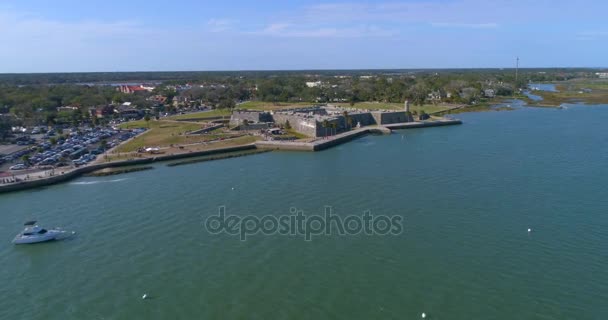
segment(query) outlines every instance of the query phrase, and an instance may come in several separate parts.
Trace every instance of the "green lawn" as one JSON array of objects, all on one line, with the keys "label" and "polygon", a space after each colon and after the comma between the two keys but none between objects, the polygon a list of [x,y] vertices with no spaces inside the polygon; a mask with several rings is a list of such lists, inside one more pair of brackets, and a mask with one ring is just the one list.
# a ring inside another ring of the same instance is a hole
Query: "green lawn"
[{"label": "green lawn", "polygon": [[310,137],[304,134],[298,132],[293,129],[288,129],[290,130],[286,130],[289,136],[292,136],[296,138],[297,139],[305,139],[310,138]]},{"label": "green lawn", "polygon": [[316,104],[309,102],[275,102],[253,101],[249,101],[236,106],[237,109],[258,110],[275,110],[296,108],[303,107],[308,107]]},{"label": "green lawn", "polygon": [[[589,104],[608,104],[608,82],[604,81],[597,81],[574,80],[560,83],[556,86],[559,92],[551,92],[539,90],[531,92],[534,94],[541,96],[544,100],[528,103],[532,105],[545,106],[558,106],[563,103],[576,102],[583,102]],[[580,91],[585,88],[592,89],[592,92],[582,92]]]},{"label": "green lawn", "polygon": [[195,119],[200,120],[198,119],[213,118],[225,116],[228,117],[232,114],[231,113],[229,109],[214,109],[214,110],[178,115],[167,117],[167,119],[176,120],[182,120]]},{"label": "green lawn", "polygon": [[[264,110],[277,110],[304,107],[308,107],[316,105],[315,103],[307,102],[299,102],[293,103],[281,102],[281,103],[257,101],[250,101],[237,106],[237,109]],[[403,103],[390,103],[368,102],[360,102],[351,107],[349,103],[329,103],[329,105],[336,105],[341,107],[374,110],[404,110],[404,106]],[[410,104],[410,110],[419,112],[419,111],[423,110],[428,113],[432,113],[445,110],[454,107],[449,105],[438,105],[428,104],[421,106]]]},{"label": "green lawn", "polygon": [[[149,130],[128,142],[120,146],[115,150],[118,152],[129,152],[134,151],[141,147],[148,147],[167,146],[171,144],[180,144],[197,142],[201,140],[199,137],[191,137],[183,135],[185,132],[197,130],[203,128],[200,124],[185,122],[169,121],[159,120],[161,121],[150,120],[149,125]],[[145,121],[141,120],[139,121],[130,122],[119,125],[122,128],[148,128],[148,127]],[[211,139],[212,135],[207,136]]]}]

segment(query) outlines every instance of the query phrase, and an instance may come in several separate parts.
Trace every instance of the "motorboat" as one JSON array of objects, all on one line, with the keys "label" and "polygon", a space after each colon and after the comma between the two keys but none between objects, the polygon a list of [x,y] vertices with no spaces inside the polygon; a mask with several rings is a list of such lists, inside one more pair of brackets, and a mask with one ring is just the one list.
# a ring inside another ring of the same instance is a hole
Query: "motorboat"
[{"label": "motorboat", "polygon": [[22,232],[17,235],[13,240],[13,244],[28,244],[44,242],[55,240],[59,240],[64,239],[76,233],[62,230],[58,228],[54,229],[45,229],[37,225],[35,221],[29,221],[24,224],[25,228]]}]

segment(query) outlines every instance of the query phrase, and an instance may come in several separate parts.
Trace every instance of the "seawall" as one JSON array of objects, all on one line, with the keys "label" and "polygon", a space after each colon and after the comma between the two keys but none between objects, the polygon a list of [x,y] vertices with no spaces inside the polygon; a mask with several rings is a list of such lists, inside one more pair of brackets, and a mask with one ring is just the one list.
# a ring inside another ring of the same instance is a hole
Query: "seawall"
[{"label": "seawall", "polygon": [[352,140],[370,133],[390,134],[393,129],[405,129],[444,126],[462,124],[461,120],[434,120],[436,121],[398,123],[380,126],[373,126],[357,129],[336,135],[327,139],[322,139],[311,142],[260,141],[246,145],[179,154],[169,155],[160,155],[156,157],[136,159],[106,163],[94,164],[74,169],[62,174],[35,180],[27,180],[9,184],[0,185],[0,193],[17,191],[51,185],[68,181],[91,172],[107,168],[148,164],[155,162],[202,156],[256,149],[255,148],[277,150],[304,151],[318,151],[330,148]]},{"label": "seawall", "polygon": [[401,129],[423,128],[426,127],[435,127],[440,126],[457,125],[462,124],[462,120],[456,120],[447,119],[443,120],[439,120],[420,122],[410,122],[404,123],[388,124],[383,126],[392,130]]},{"label": "seawall", "polygon": [[440,120],[420,122],[412,122],[400,123],[378,126],[371,126],[350,131],[338,134],[325,139],[321,139],[311,142],[272,141],[258,141],[255,143],[256,147],[267,149],[293,151],[318,151],[330,148],[357,138],[370,133],[390,134],[393,130],[432,127],[454,125],[462,124],[462,120],[449,120]]},{"label": "seawall", "polygon": [[63,174],[58,175],[35,180],[29,180],[8,184],[0,185],[0,193],[10,192],[45,186],[59,183],[71,180],[85,174],[95,171],[107,168],[147,164],[160,161],[165,161],[191,157],[203,156],[229,152],[257,149],[254,143],[249,145],[238,146],[180,154],[157,156],[159,157],[137,159],[114,162],[95,164],[77,168],[69,171]]}]

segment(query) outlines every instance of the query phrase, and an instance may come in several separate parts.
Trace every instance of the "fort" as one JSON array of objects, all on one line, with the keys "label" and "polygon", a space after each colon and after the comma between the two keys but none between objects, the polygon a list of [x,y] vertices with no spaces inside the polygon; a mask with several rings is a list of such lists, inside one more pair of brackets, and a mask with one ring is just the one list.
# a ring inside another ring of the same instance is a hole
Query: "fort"
[{"label": "fort", "polygon": [[[275,125],[288,126],[297,132],[313,138],[323,137],[343,133],[358,128],[369,126],[386,125],[415,122],[413,115],[409,110],[409,103],[407,100],[404,105],[404,111],[392,111],[366,111],[358,109],[354,109],[326,106],[314,106],[302,108],[285,109],[278,111],[240,110],[233,112],[230,121],[231,126],[241,126],[245,129],[250,129],[267,128]],[[428,119],[428,115],[424,114],[418,116],[420,121]]]}]

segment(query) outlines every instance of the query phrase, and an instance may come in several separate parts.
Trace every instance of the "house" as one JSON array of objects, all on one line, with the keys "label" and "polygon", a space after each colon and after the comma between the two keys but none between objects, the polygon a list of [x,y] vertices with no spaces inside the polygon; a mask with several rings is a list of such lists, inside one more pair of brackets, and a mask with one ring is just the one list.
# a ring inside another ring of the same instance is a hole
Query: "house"
[{"label": "house", "polygon": [[596,75],[601,79],[608,79],[608,72],[597,72]]},{"label": "house", "polygon": [[439,91],[434,91],[430,93],[429,93],[427,97],[429,101],[434,102],[441,102],[442,100],[442,96],[443,96],[441,92]]},{"label": "house", "polygon": [[57,108],[57,112],[69,112],[74,111],[78,109],[78,107],[74,106],[62,106]]},{"label": "house", "polygon": [[496,95],[496,93],[494,89],[485,89],[484,92],[484,96],[487,98],[494,98]]},{"label": "house", "polygon": [[154,95],[146,99],[147,100],[152,102],[156,105],[160,105],[165,103],[167,99],[167,97],[160,95]]},{"label": "house", "polygon": [[322,83],[321,81],[317,81],[313,82],[306,82],[306,86],[309,88],[319,87],[323,84]]},{"label": "house", "polygon": [[114,112],[114,107],[111,105],[105,105],[103,106],[98,106],[90,109],[90,115],[94,115],[98,118],[107,118],[112,116]]},{"label": "house", "polygon": [[130,102],[126,102],[121,105],[117,107],[114,109],[114,113],[118,114],[120,117],[130,119],[136,119],[141,117],[142,116],[142,112],[136,108]]},{"label": "house", "polygon": [[137,92],[146,92],[151,91],[155,88],[153,87],[141,85],[137,86],[131,85],[121,85],[116,89],[119,91],[123,93],[130,94]]},{"label": "house", "polygon": [[174,96],[172,100],[172,104],[174,107],[183,106],[189,103],[190,101],[189,97],[185,96]]}]

